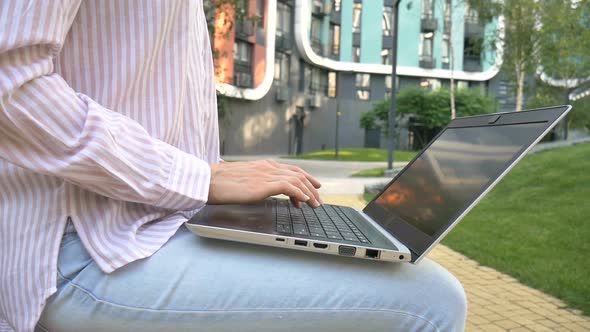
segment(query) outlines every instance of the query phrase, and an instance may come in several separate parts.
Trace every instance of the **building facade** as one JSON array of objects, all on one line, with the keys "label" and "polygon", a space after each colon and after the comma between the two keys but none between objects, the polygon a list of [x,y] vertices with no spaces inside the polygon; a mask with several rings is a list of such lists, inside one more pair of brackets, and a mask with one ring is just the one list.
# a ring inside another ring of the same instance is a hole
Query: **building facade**
[{"label": "building facade", "polygon": [[[337,140],[340,147],[377,147],[386,143],[379,133],[364,131],[359,124],[360,115],[391,94],[391,65],[393,40],[393,0],[241,0],[235,10],[217,10],[214,16],[215,24],[213,44],[216,54],[216,72],[223,116],[220,120],[222,154],[292,154],[334,148]],[[494,32],[496,22],[481,24],[474,12],[469,10],[462,0],[402,0],[399,7],[398,57],[396,85],[398,89],[415,86],[431,89],[448,86],[452,74],[458,87],[480,88],[497,96],[499,110],[512,108],[509,91],[498,74],[498,60],[492,50],[483,46],[483,39]],[[408,147],[407,132],[399,131],[398,148]]]}]

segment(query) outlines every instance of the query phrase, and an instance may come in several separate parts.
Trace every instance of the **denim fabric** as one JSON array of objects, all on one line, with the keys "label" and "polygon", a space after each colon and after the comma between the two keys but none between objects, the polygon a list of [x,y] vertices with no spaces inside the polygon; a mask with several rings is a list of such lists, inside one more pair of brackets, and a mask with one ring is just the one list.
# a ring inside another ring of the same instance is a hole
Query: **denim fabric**
[{"label": "denim fabric", "polygon": [[410,264],[377,262],[201,238],[182,227],[165,246],[151,257],[131,263],[109,274],[102,273],[86,252],[75,232],[66,233],[62,242],[58,265],[58,292],[49,299],[37,327],[37,331],[94,331],[324,331],[463,331],[466,314],[466,299],[460,283],[448,272],[436,263],[426,259],[416,266]]}]

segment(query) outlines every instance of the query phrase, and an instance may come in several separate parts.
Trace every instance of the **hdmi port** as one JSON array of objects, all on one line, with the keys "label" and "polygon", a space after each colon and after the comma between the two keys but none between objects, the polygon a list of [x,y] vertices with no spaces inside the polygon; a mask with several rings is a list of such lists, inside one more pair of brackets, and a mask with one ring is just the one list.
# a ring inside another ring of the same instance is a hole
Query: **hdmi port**
[{"label": "hdmi port", "polygon": [[319,248],[324,249],[328,248],[328,245],[323,243],[313,243],[313,245],[315,248]]}]

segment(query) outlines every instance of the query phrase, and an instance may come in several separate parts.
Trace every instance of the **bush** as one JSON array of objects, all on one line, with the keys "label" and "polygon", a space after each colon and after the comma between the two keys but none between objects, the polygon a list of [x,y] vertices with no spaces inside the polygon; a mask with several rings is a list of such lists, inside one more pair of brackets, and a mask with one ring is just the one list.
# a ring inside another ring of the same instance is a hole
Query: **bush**
[{"label": "bush", "polygon": [[[396,119],[396,125],[404,119],[408,119],[408,130],[412,131],[416,140],[415,149],[419,149],[451,121],[450,98],[449,89],[428,90],[417,88],[409,88],[399,92],[397,96]],[[478,89],[457,89],[455,95],[456,113],[458,117],[490,113],[495,112],[495,104],[493,99],[485,95]],[[360,121],[360,127],[366,129],[381,129],[388,136],[388,125],[390,99],[385,100],[375,103],[373,109],[362,114]]]}]

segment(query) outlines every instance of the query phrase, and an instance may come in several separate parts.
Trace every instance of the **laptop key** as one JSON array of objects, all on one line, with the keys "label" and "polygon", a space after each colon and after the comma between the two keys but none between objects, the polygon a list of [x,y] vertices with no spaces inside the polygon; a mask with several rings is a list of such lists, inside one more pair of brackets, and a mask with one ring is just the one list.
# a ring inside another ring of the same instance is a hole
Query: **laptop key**
[{"label": "laptop key", "polygon": [[291,228],[290,225],[284,225],[278,224],[277,227],[277,232],[285,234],[292,234]]},{"label": "laptop key", "polygon": [[319,227],[309,227],[309,231],[312,233],[323,233],[323,229],[321,227],[317,228]]},{"label": "laptop key", "polygon": [[300,235],[309,235],[309,234],[305,226],[305,225],[298,224],[294,224],[293,226],[293,230],[295,234]]},{"label": "laptop key", "polygon": [[311,232],[311,236],[315,237],[326,238],[326,235],[323,233],[319,233]]},{"label": "laptop key", "polygon": [[326,233],[328,238],[331,239],[342,239],[342,238],[339,234],[335,233]]}]

